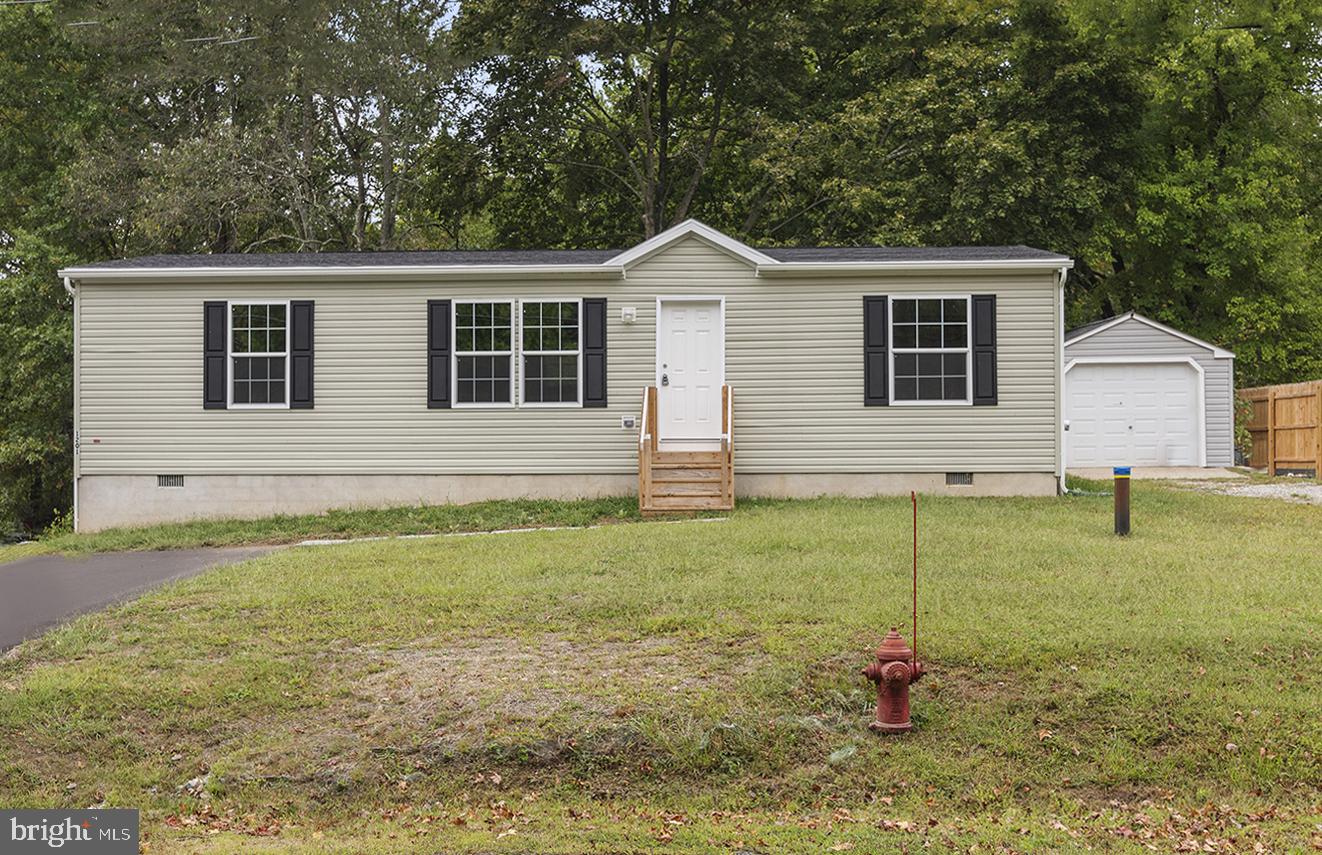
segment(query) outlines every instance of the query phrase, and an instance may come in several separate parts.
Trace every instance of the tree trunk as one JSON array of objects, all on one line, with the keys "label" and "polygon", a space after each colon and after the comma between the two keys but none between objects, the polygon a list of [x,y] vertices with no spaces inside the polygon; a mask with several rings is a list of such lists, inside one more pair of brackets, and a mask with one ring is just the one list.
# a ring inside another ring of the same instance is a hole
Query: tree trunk
[{"label": "tree trunk", "polygon": [[378,142],[380,149],[379,179],[381,186],[380,234],[379,247],[384,250],[393,249],[395,245],[395,233],[398,183],[395,168],[393,130],[391,126],[390,103],[383,95],[378,101]]}]

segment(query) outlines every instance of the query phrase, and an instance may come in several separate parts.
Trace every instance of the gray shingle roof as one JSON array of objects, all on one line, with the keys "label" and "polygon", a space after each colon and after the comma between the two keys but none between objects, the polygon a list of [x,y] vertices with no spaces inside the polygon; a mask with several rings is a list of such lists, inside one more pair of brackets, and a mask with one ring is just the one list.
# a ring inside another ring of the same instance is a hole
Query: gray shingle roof
[{"label": "gray shingle roof", "polygon": [[240,268],[244,267],[277,268],[285,267],[390,266],[591,264],[603,263],[618,254],[619,250],[419,250],[380,252],[368,251],[356,252],[240,253],[176,255],[154,255],[112,260],[84,265],[93,269],[132,268]]},{"label": "gray shingle roof", "polygon": [[1020,245],[1012,246],[899,247],[816,247],[759,249],[765,254],[780,261],[791,262],[913,261],[975,261],[998,260],[1053,260],[1068,261],[1067,257],[1043,250]]},{"label": "gray shingle roof", "polygon": [[[154,255],[104,261],[79,266],[87,269],[145,269],[327,267],[598,264],[606,262],[618,254],[619,250],[420,250],[416,251],[364,252],[238,253],[222,254]],[[1065,256],[1024,246],[993,246],[989,247],[830,247],[772,248],[759,250],[775,259],[788,262],[945,261],[1018,260],[1068,260]]]},{"label": "gray shingle roof", "polygon": [[1127,312],[1120,315],[1108,317],[1084,324],[1069,330],[1065,333],[1064,340],[1068,342],[1102,326],[1111,323],[1119,318],[1132,316],[1134,312]]}]

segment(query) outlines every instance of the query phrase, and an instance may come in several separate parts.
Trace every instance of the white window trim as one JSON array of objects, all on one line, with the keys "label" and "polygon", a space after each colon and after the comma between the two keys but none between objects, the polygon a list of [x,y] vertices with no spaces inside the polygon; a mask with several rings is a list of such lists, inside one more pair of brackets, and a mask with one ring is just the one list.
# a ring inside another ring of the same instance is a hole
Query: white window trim
[{"label": "white window trim", "polygon": [[[450,377],[453,400],[451,406],[460,409],[511,409],[516,407],[517,395],[517,385],[519,381],[517,337],[520,332],[517,315],[518,299],[506,297],[468,297],[452,299],[450,338],[451,344]],[[511,338],[509,351],[458,351],[457,328],[458,308],[460,304],[479,304],[483,303],[496,304],[504,303],[510,305],[511,319]],[[508,401],[492,402],[473,402],[461,403],[459,399],[458,372],[458,361],[461,356],[506,356],[510,356],[510,397]]]},{"label": "white window trim", "polygon": [[[518,388],[516,396],[519,408],[542,409],[573,409],[582,407],[584,361],[582,357],[583,343],[583,314],[582,299],[578,297],[538,297],[517,300],[517,330]],[[537,350],[529,351],[523,349],[522,334],[523,330],[522,309],[524,304],[534,304],[554,303],[573,303],[577,306],[578,348],[573,351],[562,350],[556,351]],[[524,365],[523,360],[525,356],[557,356],[565,356],[572,355],[576,357],[577,365],[576,399],[571,402],[529,402],[524,399],[525,390],[523,381]]]},{"label": "white window trim", "polygon": [[[972,406],[973,374],[972,368],[973,338],[972,294],[901,294],[888,296],[887,334],[889,401],[891,406]],[[895,300],[959,300],[966,300],[966,346],[962,348],[895,348],[893,341],[893,332],[895,324],[894,305]],[[895,393],[895,356],[899,353],[909,354],[956,353],[965,353],[966,373],[966,397],[962,400],[897,400]]]},{"label": "white window trim", "polygon": [[[273,299],[226,300],[226,366],[225,379],[227,395],[226,401],[227,409],[278,410],[290,408],[290,351],[292,320],[290,313],[290,300]],[[232,350],[233,342],[233,306],[284,306],[285,310],[284,384],[285,390],[283,403],[234,403],[234,389],[233,362],[236,355],[242,357],[280,356],[280,353],[271,352],[263,354],[252,353],[234,354]]]}]

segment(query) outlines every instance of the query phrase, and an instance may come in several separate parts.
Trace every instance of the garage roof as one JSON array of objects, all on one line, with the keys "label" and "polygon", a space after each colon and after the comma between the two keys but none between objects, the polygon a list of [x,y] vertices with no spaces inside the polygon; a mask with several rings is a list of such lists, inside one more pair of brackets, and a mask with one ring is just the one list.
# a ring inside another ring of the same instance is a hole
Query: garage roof
[{"label": "garage roof", "polygon": [[1132,311],[1079,326],[1066,332],[1064,339],[1066,345],[1088,338],[1129,320],[1141,323],[1188,342],[1210,350],[1218,358],[1234,358],[1234,353],[1165,325]]}]

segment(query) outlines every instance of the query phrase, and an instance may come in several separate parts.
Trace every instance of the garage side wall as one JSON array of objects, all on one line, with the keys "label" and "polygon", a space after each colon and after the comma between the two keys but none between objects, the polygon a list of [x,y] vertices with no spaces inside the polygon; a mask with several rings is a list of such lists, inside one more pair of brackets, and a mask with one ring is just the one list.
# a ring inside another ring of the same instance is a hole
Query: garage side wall
[{"label": "garage side wall", "polygon": [[1211,351],[1133,319],[1128,319],[1104,331],[1065,346],[1065,361],[1088,357],[1119,358],[1188,357],[1197,361],[1204,371],[1205,430],[1207,443],[1206,458],[1208,466],[1233,466],[1233,359],[1215,357]]}]

